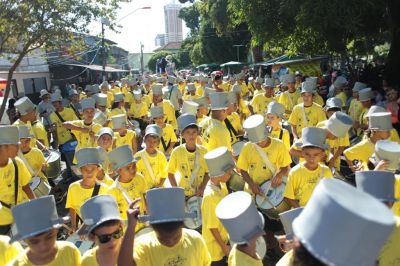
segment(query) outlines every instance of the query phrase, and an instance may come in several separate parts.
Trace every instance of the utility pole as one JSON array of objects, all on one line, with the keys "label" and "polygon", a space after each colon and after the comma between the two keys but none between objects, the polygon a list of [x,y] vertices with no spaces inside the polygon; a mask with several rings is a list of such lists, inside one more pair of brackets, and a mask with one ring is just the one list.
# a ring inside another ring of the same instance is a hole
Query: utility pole
[{"label": "utility pole", "polygon": [[106,64],[105,45],[104,34],[105,33],[104,24],[102,20],[102,49],[101,47],[102,51],[102,81],[105,81],[106,79],[106,74],[105,70]]},{"label": "utility pole", "polygon": [[141,75],[143,75],[144,71],[144,66],[143,51],[144,46],[141,42],[140,44],[140,59],[141,71]]},{"label": "utility pole", "polygon": [[240,62],[240,59],[239,48],[244,46],[246,45],[233,45],[233,47],[236,47],[237,53],[237,62]]}]

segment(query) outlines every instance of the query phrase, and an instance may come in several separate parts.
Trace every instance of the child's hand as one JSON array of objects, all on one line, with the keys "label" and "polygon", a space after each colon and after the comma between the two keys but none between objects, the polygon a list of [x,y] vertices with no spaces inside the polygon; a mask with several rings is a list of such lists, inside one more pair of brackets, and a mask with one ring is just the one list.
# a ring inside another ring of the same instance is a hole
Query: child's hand
[{"label": "child's hand", "polygon": [[129,207],[127,211],[128,225],[128,227],[130,227],[134,230],[138,221],[138,216],[140,212],[140,208],[139,206],[135,206],[140,200],[140,198],[137,198],[129,204]]},{"label": "child's hand", "polygon": [[224,254],[228,257],[231,250],[231,246],[229,245],[224,245],[223,250]]},{"label": "child's hand", "polygon": [[380,160],[377,164],[374,170],[387,170],[389,163],[389,161],[385,160]]}]

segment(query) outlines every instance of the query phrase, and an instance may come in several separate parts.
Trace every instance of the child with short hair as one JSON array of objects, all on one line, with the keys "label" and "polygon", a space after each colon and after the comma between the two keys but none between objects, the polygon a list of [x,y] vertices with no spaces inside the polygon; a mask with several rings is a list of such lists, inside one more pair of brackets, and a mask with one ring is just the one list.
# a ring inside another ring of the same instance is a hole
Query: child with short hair
[{"label": "child with short hair", "polygon": [[177,142],[178,141],[173,127],[169,124],[165,122],[165,118],[164,111],[162,107],[152,107],[150,110],[151,119],[155,122],[154,123],[162,129],[162,135],[160,139],[160,143],[158,147],[158,150],[164,152],[165,156],[169,156],[171,154],[172,150]]},{"label": "child with short hair", "polygon": [[288,130],[282,127],[282,120],[284,117],[285,111],[285,107],[281,104],[277,102],[274,101],[269,103],[267,109],[266,113],[267,125],[272,129],[270,134],[272,138],[278,139],[282,141],[285,145],[285,146],[289,151],[290,147],[290,134]]},{"label": "child with short hair", "polygon": [[137,149],[137,139],[136,132],[128,128],[127,122],[127,118],[125,114],[119,114],[121,115],[116,115],[111,117],[113,128],[115,132],[115,147],[119,147],[125,145],[129,145],[134,153],[136,153]]}]

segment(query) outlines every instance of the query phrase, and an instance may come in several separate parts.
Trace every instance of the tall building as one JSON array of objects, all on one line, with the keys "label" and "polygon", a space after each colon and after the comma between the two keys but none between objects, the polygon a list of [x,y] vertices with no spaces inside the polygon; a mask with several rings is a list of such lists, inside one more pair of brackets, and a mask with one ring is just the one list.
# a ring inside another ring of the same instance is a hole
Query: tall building
[{"label": "tall building", "polygon": [[172,1],[174,2],[165,6],[164,7],[165,23],[166,43],[178,42],[182,42],[183,38],[182,29],[182,19],[178,17],[179,11],[181,8],[181,4],[177,4],[173,3],[176,1]]},{"label": "tall building", "polygon": [[166,43],[166,35],[164,34],[157,34],[155,38],[155,46],[160,47],[160,46],[164,46]]}]

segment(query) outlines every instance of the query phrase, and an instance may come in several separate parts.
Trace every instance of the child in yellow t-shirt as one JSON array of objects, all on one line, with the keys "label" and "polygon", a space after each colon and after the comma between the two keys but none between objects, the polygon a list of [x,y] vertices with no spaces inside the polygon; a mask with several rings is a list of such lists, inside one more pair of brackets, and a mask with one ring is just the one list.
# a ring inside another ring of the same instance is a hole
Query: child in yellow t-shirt
[{"label": "child in yellow t-shirt", "polygon": [[[6,265],[10,262],[21,253],[23,252],[23,249],[19,242],[15,242],[12,244],[9,243],[10,239],[9,237],[4,235],[0,235],[0,265]],[[0,203],[0,208],[2,208],[1,204]]]},{"label": "child in yellow t-shirt", "polygon": [[177,142],[178,141],[175,133],[173,127],[169,124],[165,122],[165,117],[164,112],[162,107],[153,107],[150,109],[151,119],[153,119],[154,123],[162,129],[162,135],[160,139],[160,143],[158,147],[158,150],[162,152],[167,156],[171,155],[172,150]]},{"label": "child in yellow t-shirt", "polygon": [[196,88],[194,84],[192,83],[188,83],[187,86],[186,91],[182,98],[185,101],[192,101],[201,97],[197,94],[196,93]]},{"label": "child in yellow t-shirt", "polygon": [[136,132],[130,129],[128,129],[127,123],[127,119],[126,115],[123,114],[119,115],[111,116],[113,128],[115,132],[115,147],[119,147],[125,145],[129,145],[133,152],[134,153],[136,153],[137,149],[137,145]]},{"label": "child in yellow t-shirt", "polygon": [[78,166],[82,175],[82,179],[70,184],[67,195],[66,204],[66,208],[68,208],[71,220],[71,227],[75,232],[78,227],[79,220],[81,217],[80,208],[85,201],[90,198],[99,194],[107,194],[108,187],[102,183],[97,181],[97,174],[101,165],[102,161],[99,150],[96,148],[83,148],[76,152],[76,157],[78,162]]},{"label": "child in yellow t-shirt", "polygon": [[130,106],[130,108],[128,112],[128,116],[131,118],[135,119],[139,119],[144,120],[147,116],[148,111],[148,107],[147,103],[145,103],[142,97],[141,91],[139,90],[135,90],[133,93],[133,100]]},{"label": "child in yellow t-shirt", "polygon": [[252,100],[248,106],[249,109],[252,114],[259,114],[264,115],[270,102],[274,101],[274,80],[270,78],[266,78],[264,85],[263,83],[263,88],[265,92],[266,93],[256,95]]},{"label": "child in yellow t-shirt", "polygon": [[12,260],[8,265],[15,266],[46,265],[58,265],[63,266],[76,265],[80,265],[80,253],[78,249],[73,243],[65,241],[57,241],[57,236],[58,230],[67,219],[57,217],[56,203],[53,196],[47,196],[29,201],[13,207],[12,212],[15,222],[16,229],[18,233],[11,238],[11,242],[19,241],[23,240],[28,247]]},{"label": "child in yellow t-shirt", "polygon": [[145,149],[142,150],[136,153],[134,157],[140,159],[137,163],[137,171],[144,176],[149,188],[159,187],[163,187],[165,180],[167,176],[167,161],[165,155],[157,149],[160,143],[160,139],[162,134],[161,129],[159,126],[153,124],[146,127],[144,139]]},{"label": "child in yellow t-shirt", "polygon": [[284,117],[285,107],[281,104],[277,102],[273,101],[275,102],[270,102],[267,109],[266,114],[267,125],[272,128],[271,129],[271,137],[274,138],[281,140],[284,144],[288,151],[290,148],[290,134],[288,130],[282,127],[282,120]]},{"label": "child in yellow t-shirt", "polygon": [[328,178],[332,177],[332,173],[330,169],[321,163],[323,160],[325,150],[329,148],[325,143],[326,139],[326,133],[325,129],[314,127],[303,128],[301,146],[303,155],[305,162],[297,165],[289,171],[288,178],[284,194],[285,200],[294,208],[306,205],[314,189],[322,178]]},{"label": "child in yellow t-shirt", "polygon": [[114,96],[114,100],[109,113],[109,118],[111,118],[113,116],[121,114],[126,114],[124,99],[124,95],[121,93],[115,93]]},{"label": "child in yellow t-shirt", "polygon": [[[206,185],[209,179],[207,167],[204,158],[204,156],[207,152],[206,148],[195,144],[199,135],[199,128],[197,124],[195,115],[186,113],[181,115],[178,119],[178,126],[185,143],[177,147],[173,150],[167,167],[168,169],[168,178],[172,186],[184,188],[186,197],[198,196],[202,196]],[[181,174],[177,183],[177,173]]]},{"label": "child in yellow t-shirt", "polygon": [[110,166],[109,162],[107,158],[107,152],[111,151],[113,147],[113,143],[114,133],[112,129],[107,127],[103,127],[99,132],[97,136],[97,141],[98,147],[100,154],[100,156],[103,156],[104,162],[103,160],[102,166],[99,170],[97,176],[97,180],[107,185],[107,186],[111,186],[114,181],[110,176],[109,174],[111,174]]},{"label": "child in yellow t-shirt", "polygon": [[244,133],[242,125],[240,116],[237,112],[238,108],[237,95],[233,92],[229,92],[228,95],[228,101],[229,105],[227,111],[227,116],[224,121],[225,125],[229,131],[231,139],[231,143],[232,145],[237,142],[243,137]]}]

